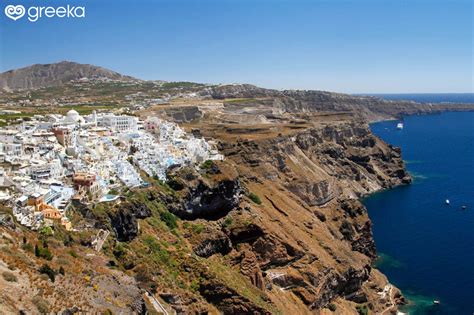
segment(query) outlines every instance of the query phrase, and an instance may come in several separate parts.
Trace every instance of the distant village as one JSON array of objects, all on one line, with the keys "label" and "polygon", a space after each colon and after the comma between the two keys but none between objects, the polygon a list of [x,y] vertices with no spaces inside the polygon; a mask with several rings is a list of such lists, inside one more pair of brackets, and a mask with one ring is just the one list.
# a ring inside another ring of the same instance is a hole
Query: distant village
[{"label": "distant village", "polygon": [[156,117],[150,117],[143,121],[134,116],[94,112],[90,115],[82,116],[75,110],[71,110],[65,115],[50,114],[44,116],[36,115],[30,120],[17,125],[0,128],[0,200],[12,205],[14,215],[21,224],[35,230],[58,222],[69,230],[73,228],[67,214],[68,207],[74,202],[85,203],[111,202],[119,198],[117,191],[125,187],[129,188],[144,187],[149,185],[139,173],[145,173],[150,177],[165,181],[167,168],[174,165],[198,165],[208,160],[222,160],[223,156],[219,154],[212,142],[187,133],[174,123],[162,120]]}]

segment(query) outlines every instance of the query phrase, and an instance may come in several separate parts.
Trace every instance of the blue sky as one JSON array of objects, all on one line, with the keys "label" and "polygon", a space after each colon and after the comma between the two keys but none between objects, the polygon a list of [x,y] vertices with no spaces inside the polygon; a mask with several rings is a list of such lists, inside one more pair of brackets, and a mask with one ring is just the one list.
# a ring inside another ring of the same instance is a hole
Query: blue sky
[{"label": "blue sky", "polygon": [[[65,60],[98,65],[126,74],[145,79],[181,80],[214,83],[251,83],[271,88],[317,89],[353,93],[442,92],[473,92],[473,6],[470,0],[346,0],[308,1],[232,0],[61,0],[0,0],[0,72],[36,63],[48,63]],[[22,4],[26,7],[70,4],[86,7],[86,18],[43,18],[33,24],[24,18],[17,21],[8,20],[2,12],[7,4]]]}]

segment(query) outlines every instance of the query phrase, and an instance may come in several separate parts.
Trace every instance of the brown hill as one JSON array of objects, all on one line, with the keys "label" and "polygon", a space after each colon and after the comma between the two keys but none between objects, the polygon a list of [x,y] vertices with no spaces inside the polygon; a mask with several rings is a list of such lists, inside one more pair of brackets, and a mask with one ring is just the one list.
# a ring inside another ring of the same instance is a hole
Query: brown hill
[{"label": "brown hill", "polygon": [[113,71],[97,66],[66,61],[50,64],[37,64],[22,68],[8,71],[0,74],[0,90],[14,90],[35,89],[44,87],[59,86],[71,81],[84,78],[91,79],[105,79],[127,81],[138,80],[129,76],[125,76]]}]

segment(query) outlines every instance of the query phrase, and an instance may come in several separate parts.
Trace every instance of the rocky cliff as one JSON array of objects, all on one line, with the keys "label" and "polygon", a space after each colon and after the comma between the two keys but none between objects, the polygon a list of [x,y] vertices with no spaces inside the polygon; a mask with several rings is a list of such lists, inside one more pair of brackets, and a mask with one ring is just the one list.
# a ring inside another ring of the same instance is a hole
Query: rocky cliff
[{"label": "rocky cliff", "polygon": [[[149,210],[127,207],[132,213],[152,215],[140,223],[141,230],[130,237],[125,251],[115,254],[119,264],[136,273],[142,287],[151,288],[174,309],[183,313],[210,312],[214,307],[226,314],[268,314],[272,313],[307,314],[335,309],[342,314],[356,314],[358,308],[368,308],[374,313],[396,308],[395,299],[401,302],[399,292],[395,288],[389,297],[380,295],[388,283],[384,276],[371,266],[377,254],[366,209],[358,199],[364,195],[397,185],[410,183],[410,176],[406,173],[399,149],[388,145],[371,134],[366,123],[346,121],[315,125],[308,128],[271,131],[271,127],[263,128],[246,135],[251,139],[243,139],[244,126],[236,139],[220,139],[219,149],[227,157],[226,161],[207,164],[199,170],[188,168],[170,169],[167,189],[149,189],[132,198],[131,203],[141,200]],[[169,227],[177,227],[171,234],[163,230],[154,222],[158,205],[165,207],[184,221],[177,225],[167,216],[159,215]],[[192,290],[184,290],[167,278],[168,268],[177,268],[174,272],[191,283]],[[188,247],[197,258],[176,255],[183,246]],[[157,254],[156,261],[146,256],[149,251]],[[136,221],[128,230],[136,231],[139,225]],[[118,238],[120,229],[113,223]],[[180,244],[174,249],[169,249],[170,244]],[[150,249],[142,253],[143,244]],[[204,135],[213,131],[202,129]]]},{"label": "rocky cliff", "polygon": [[[114,204],[92,204],[73,211],[73,222],[80,231],[69,233],[54,225],[52,232],[32,233],[17,228],[12,220],[4,220],[0,232],[11,240],[0,243],[6,254],[0,253],[0,264],[13,264],[25,273],[18,285],[0,281],[8,290],[0,300],[0,306],[16,312],[36,303],[22,290],[23,302],[15,309],[15,290],[26,284],[32,286],[38,301],[47,301],[48,311],[57,312],[78,308],[85,311],[105,311],[122,307],[128,311],[143,312],[154,309],[153,298],[166,308],[181,314],[223,313],[228,314],[306,314],[323,313],[357,314],[358,309],[368,309],[375,314],[396,309],[396,303],[402,301],[397,289],[390,290],[390,294],[381,294],[388,285],[387,279],[371,265],[377,256],[370,221],[359,198],[372,192],[410,182],[398,149],[387,144],[371,134],[367,125],[361,120],[327,119],[303,125],[299,122],[279,124],[223,126],[206,124],[200,130],[201,136],[216,138],[220,150],[226,157],[224,162],[205,163],[196,168],[185,167],[169,169],[169,182],[163,183],[150,178],[151,187],[122,192],[127,197]],[[36,280],[45,263],[50,266],[59,280],[52,284],[46,277]],[[74,299],[57,299],[58,292],[69,289],[75,285],[84,286],[84,290],[74,291]],[[100,252],[94,250],[102,233],[99,228],[111,231]],[[32,250],[33,245],[43,247],[48,244],[50,256]],[[134,304],[122,289],[133,293]]]},{"label": "rocky cliff", "polygon": [[[169,170],[167,183],[136,191],[124,202],[105,210],[107,214],[103,217],[118,242],[109,245],[114,264],[134,275],[139,287],[155,293],[169,307],[184,315],[218,311],[227,314],[308,314],[335,310],[342,314],[357,314],[357,308],[366,307],[376,314],[386,309],[396,309],[395,298],[400,293],[395,289],[390,297],[380,295],[388,283],[385,277],[372,267],[376,252],[369,217],[359,198],[372,192],[411,182],[410,176],[406,173],[399,149],[388,145],[373,135],[364,122],[343,120],[294,128],[299,125],[282,125],[275,131],[273,125],[248,131],[246,126],[234,127],[232,131],[239,137],[229,137],[227,130],[221,135],[211,128],[201,130],[203,136],[211,135],[219,140],[219,150],[227,157],[224,162],[205,163],[198,168],[174,168]],[[88,212],[100,217],[103,210],[94,206]]]},{"label": "rocky cliff", "polygon": [[[235,165],[249,197],[234,211],[229,214],[232,223],[211,232],[195,248],[196,254],[207,257],[217,253],[229,258],[230,262],[285,313],[290,311],[290,305],[303,313],[321,309],[336,301],[344,308],[369,301],[375,313],[381,309],[385,302],[374,298],[386,281],[371,265],[376,256],[370,221],[365,208],[358,200],[361,196],[383,189],[411,182],[410,176],[406,172],[398,149],[388,145],[372,135],[365,124],[354,122],[350,124],[334,124],[307,129],[282,136],[269,137],[259,140],[242,140],[221,142],[221,150]],[[257,202],[253,199],[255,195],[260,198]],[[286,292],[282,298],[280,289]]]},{"label": "rocky cliff", "polygon": [[[201,96],[216,99],[228,100],[226,106],[241,107],[258,107],[264,102],[266,106],[280,112],[294,113],[295,114],[318,112],[351,112],[356,114],[361,118],[371,120],[376,120],[392,118],[399,118],[405,115],[436,113],[448,110],[459,111],[470,111],[474,110],[474,104],[425,104],[402,100],[392,101],[370,96],[359,96],[332,92],[312,90],[286,90],[282,91],[260,88],[252,85],[244,84],[236,84],[234,85],[225,85],[209,87],[204,88],[201,92]],[[231,100],[238,99],[238,103]]]}]

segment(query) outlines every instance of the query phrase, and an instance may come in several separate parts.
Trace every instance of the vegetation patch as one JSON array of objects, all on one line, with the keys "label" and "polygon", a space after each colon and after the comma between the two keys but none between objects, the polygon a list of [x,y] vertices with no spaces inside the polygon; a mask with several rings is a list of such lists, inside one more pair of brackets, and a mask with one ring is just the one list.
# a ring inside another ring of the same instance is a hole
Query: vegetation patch
[{"label": "vegetation patch", "polygon": [[174,229],[178,227],[177,221],[177,217],[175,215],[168,211],[167,211],[160,213],[160,218],[170,229]]},{"label": "vegetation patch", "polygon": [[46,274],[53,283],[55,280],[56,274],[57,274],[55,270],[51,268],[48,264],[45,264],[40,267],[39,272],[42,274]]},{"label": "vegetation patch", "polygon": [[206,170],[207,170],[211,169],[214,163],[212,160],[207,160],[199,166],[201,167],[199,168]]},{"label": "vegetation patch", "polygon": [[3,277],[5,281],[10,282],[17,282],[18,280],[17,278],[13,273],[5,271],[5,272],[2,273],[2,277]]},{"label": "vegetation patch", "polygon": [[249,199],[253,201],[255,203],[259,205],[263,204],[262,203],[262,202],[259,196],[252,192],[251,191],[248,195]]},{"label": "vegetation patch", "polygon": [[330,311],[335,312],[337,308],[337,306],[335,304],[331,303],[330,304],[329,303],[327,307]]},{"label": "vegetation patch", "polygon": [[44,314],[48,314],[49,312],[49,303],[44,299],[40,296],[38,295],[34,297],[33,297],[32,301],[39,313]]},{"label": "vegetation patch", "polygon": [[43,245],[35,245],[35,250],[34,250],[36,258],[37,257],[42,258],[50,261],[53,259],[53,255],[50,251],[45,242]]},{"label": "vegetation patch", "polygon": [[222,226],[225,228],[230,227],[232,225],[233,221],[232,217],[226,217],[224,221],[223,222]]},{"label": "vegetation patch", "polygon": [[199,224],[194,224],[190,227],[192,227],[192,231],[197,234],[199,234],[203,232],[204,228],[205,228],[203,224],[201,224],[197,223]]},{"label": "vegetation patch", "polygon": [[163,83],[161,87],[165,89],[180,88],[200,87],[204,86],[204,84],[202,84],[191,82],[182,81],[180,82],[169,82]]},{"label": "vegetation patch", "polygon": [[369,311],[367,305],[358,305],[357,304],[356,309],[359,315],[368,315],[369,313]]}]

